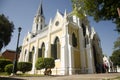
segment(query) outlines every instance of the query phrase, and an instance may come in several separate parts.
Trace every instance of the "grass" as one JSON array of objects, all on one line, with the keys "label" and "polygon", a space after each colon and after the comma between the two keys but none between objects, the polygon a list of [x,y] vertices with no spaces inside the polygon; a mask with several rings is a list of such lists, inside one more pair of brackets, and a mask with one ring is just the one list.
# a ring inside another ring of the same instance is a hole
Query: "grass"
[{"label": "grass", "polygon": [[117,77],[112,80],[120,80],[120,76]]},{"label": "grass", "polygon": [[[41,77],[45,75],[37,74],[26,74],[18,73],[20,74],[16,74],[16,76],[21,77]],[[0,76],[11,76],[5,72],[0,72]]]},{"label": "grass", "polygon": [[8,76],[10,75],[5,72],[0,72],[0,76]]},{"label": "grass", "polygon": [[[25,74],[19,73],[15,76],[22,77],[44,77],[44,75],[38,74],[26,74],[28,73]],[[108,79],[110,78],[106,79],[101,79],[104,80],[120,80],[120,76],[113,78]],[[0,72],[0,76],[11,76],[9,75],[5,72]]]},{"label": "grass", "polygon": [[17,74],[17,76],[22,77],[41,77],[45,75],[37,74]]},{"label": "grass", "polygon": [[120,80],[120,76],[118,76],[118,77],[110,79],[102,79],[105,80]]}]

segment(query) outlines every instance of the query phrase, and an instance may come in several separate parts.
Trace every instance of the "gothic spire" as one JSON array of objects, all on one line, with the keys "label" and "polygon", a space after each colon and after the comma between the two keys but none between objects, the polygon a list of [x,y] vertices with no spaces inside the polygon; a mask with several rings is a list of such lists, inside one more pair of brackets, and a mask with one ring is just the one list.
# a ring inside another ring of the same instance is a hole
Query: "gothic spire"
[{"label": "gothic spire", "polygon": [[38,9],[37,14],[37,15],[42,16],[44,16],[43,13],[42,1],[42,0],[41,1],[41,2]]}]

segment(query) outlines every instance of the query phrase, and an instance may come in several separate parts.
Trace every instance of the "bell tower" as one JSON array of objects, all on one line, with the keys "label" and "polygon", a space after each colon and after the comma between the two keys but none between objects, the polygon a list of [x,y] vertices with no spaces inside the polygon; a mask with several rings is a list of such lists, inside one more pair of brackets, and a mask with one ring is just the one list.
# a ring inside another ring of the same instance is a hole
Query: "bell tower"
[{"label": "bell tower", "polygon": [[34,18],[32,29],[32,33],[36,34],[40,31],[45,27],[45,18],[43,13],[42,0],[41,1],[41,2],[39,6],[36,14]]}]

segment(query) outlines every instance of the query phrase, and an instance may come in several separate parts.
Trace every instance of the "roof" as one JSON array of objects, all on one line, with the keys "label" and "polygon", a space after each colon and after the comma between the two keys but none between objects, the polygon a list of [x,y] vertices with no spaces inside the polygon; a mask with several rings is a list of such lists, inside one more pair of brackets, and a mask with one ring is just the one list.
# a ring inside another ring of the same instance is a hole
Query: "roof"
[{"label": "roof", "polygon": [[[14,61],[16,55],[16,51],[12,50],[6,50],[2,53],[2,57],[6,59],[8,59],[12,61]],[[19,58],[19,55],[17,55],[18,57],[16,58]]]},{"label": "roof", "polygon": [[10,50],[6,49],[2,54],[6,53],[4,52],[16,53],[16,51],[14,50]]}]

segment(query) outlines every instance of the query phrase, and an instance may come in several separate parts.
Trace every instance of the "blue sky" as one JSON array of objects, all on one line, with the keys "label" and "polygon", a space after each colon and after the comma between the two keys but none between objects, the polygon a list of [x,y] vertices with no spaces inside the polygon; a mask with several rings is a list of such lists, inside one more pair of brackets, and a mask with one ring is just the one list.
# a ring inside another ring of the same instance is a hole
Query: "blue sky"
[{"label": "blue sky", "polygon": [[[2,13],[6,15],[7,17],[8,15],[9,20],[13,21],[13,22],[15,26],[15,28],[11,41],[8,46],[1,50],[3,51],[7,49],[10,49],[15,50],[16,48],[17,38],[18,30],[17,29],[20,25],[22,28],[22,33],[21,31],[20,41],[19,45],[22,45],[23,39],[25,35],[26,35],[28,31],[31,31],[33,20],[34,17],[37,11],[38,7],[40,3],[40,0],[0,0],[0,14]],[[90,23],[92,27],[94,27],[99,36],[101,40],[101,44],[102,48],[104,54],[108,55],[108,56],[112,54],[113,48],[113,42],[117,39],[118,35],[117,32],[113,31],[115,28],[115,24],[114,24],[110,21],[104,21],[97,23],[90,17],[89,16]],[[57,9],[61,12],[64,13],[65,9],[68,11],[66,12],[68,12],[72,11],[72,7],[71,0],[43,0],[43,9],[46,21],[46,23],[48,23],[50,18],[54,18],[54,17],[56,13]]]}]

